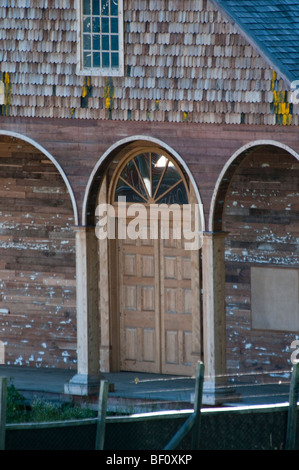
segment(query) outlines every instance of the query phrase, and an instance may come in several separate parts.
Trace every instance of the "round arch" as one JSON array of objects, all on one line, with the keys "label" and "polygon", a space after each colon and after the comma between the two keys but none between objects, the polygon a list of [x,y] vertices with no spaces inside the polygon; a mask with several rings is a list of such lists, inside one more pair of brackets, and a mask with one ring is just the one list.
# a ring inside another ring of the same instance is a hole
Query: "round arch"
[{"label": "round arch", "polygon": [[67,188],[71,199],[74,215],[74,220],[76,226],[79,222],[78,214],[78,210],[73,190],[69,181],[67,177],[62,168],[57,161],[46,149],[36,142],[30,138],[22,134],[14,132],[4,130],[0,130],[0,136],[3,135],[17,138],[26,142],[30,144],[37,149],[47,157],[54,165],[62,177]]},{"label": "round arch", "polygon": [[152,137],[141,135],[137,135],[135,136],[127,137],[115,143],[107,149],[97,162],[89,178],[85,191],[82,210],[82,224],[84,227],[87,223],[88,202],[92,186],[97,174],[101,167],[114,152],[129,144],[140,142],[145,142],[157,145],[164,149],[168,153],[171,155],[184,170],[188,176],[194,191],[200,211],[200,215],[202,231],[205,231],[205,221],[203,213],[203,207],[200,193],[194,178],[188,166],[182,157],[172,148],[167,144],[160,140]]},{"label": "round arch", "polygon": [[286,151],[295,157],[299,162],[299,154],[290,147],[277,141],[271,140],[258,140],[249,143],[237,150],[227,162],[223,168],[217,180],[214,190],[211,202],[208,225],[208,229],[211,233],[216,230],[221,232],[221,222],[216,220],[217,214],[219,215],[223,208],[223,197],[224,197],[234,172],[244,158],[253,150],[257,147],[266,146],[272,146],[277,147]]},{"label": "round arch", "polygon": [[[225,318],[226,328],[224,339],[227,358],[226,365],[228,375],[240,374],[244,376],[258,370],[260,374],[267,374],[272,370],[282,370],[288,358],[284,350],[284,346],[295,322],[286,311],[293,312],[291,301],[297,306],[298,298],[292,294],[297,288],[298,257],[296,253],[296,234],[298,222],[295,205],[284,205],[283,195],[287,194],[295,202],[299,178],[293,168],[298,166],[299,154],[289,146],[276,140],[263,139],[250,142],[238,149],[227,161],[218,177],[211,202],[208,226],[212,237],[223,237],[222,254],[217,266],[223,273],[222,318]],[[294,277],[295,281],[288,281],[289,292],[283,285],[288,274]],[[289,214],[289,219],[285,223],[278,219],[283,214]],[[279,305],[278,298],[284,304],[284,310]],[[282,243],[286,234],[288,234],[288,241]],[[263,355],[258,356],[259,349],[263,349]],[[265,375],[262,380],[267,380]]]},{"label": "round arch", "polygon": [[[0,136],[2,147],[1,183],[4,190],[1,196],[1,228],[0,247],[2,263],[0,272],[1,282],[1,301],[0,316],[9,314],[13,316],[12,321],[24,339],[22,342],[17,341],[11,329],[11,321],[6,322],[5,336],[6,360],[22,365],[50,367],[59,365],[72,368],[76,360],[77,351],[73,348],[76,340],[76,255],[75,235],[73,227],[78,220],[75,199],[69,181],[57,161],[46,149],[30,138],[17,132],[10,132],[0,128]],[[64,350],[60,347],[62,335],[65,339]],[[27,324],[33,325],[30,334],[26,328]]]},{"label": "round arch", "polygon": [[[135,153],[152,150],[161,152],[175,164],[187,180],[192,191],[191,199],[199,208],[199,222],[204,231],[204,222],[201,198],[194,178],[187,164],[175,150],[160,140],[142,135],[136,135],[118,141],[108,148],[99,159],[90,175],[83,200],[81,225],[90,235],[88,246],[93,253],[98,249],[99,262],[90,281],[98,283],[105,295],[99,297],[97,308],[97,317],[101,326],[99,351],[102,371],[135,370],[180,374],[183,367],[185,374],[190,373],[195,357],[201,357],[201,313],[199,307],[201,276],[200,248],[183,252],[179,241],[174,243],[171,237],[164,243],[161,237],[154,240],[137,240],[129,246],[130,254],[123,248],[127,242],[117,237],[98,241],[93,233],[93,227],[96,205],[100,198],[103,202],[111,201],[109,193],[118,175],[118,163],[121,167]],[[127,314],[119,314],[121,305],[125,309],[126,302],[135,297],[123,274],[132,268],[135,273],[138,300],[142,292],[143,303],[139,302],[136,307],[141,312],[136,325],[134,315],[125,323],[124,318],[128,318]],[[180,298],[176,301],[178,289],[168,289],[167,276],[173,269],[172,286],[181,281],[178,276],[184,276],[184,286],[179,292]],[[170,332],[167,313],[170,310],[177,313],[177,327],[172,323]],[[180,345],[185,344],[185,349],[178,354],[175,347],[181,337]],[[142,354],[137,346],[137,337],[143,337]],[[184,317],[184,332],[182,328],[182,312],[189,311]],[[168,296],[163,295],[163,302],[157,301],[167,289]],[[183,365],[181,359],[185,353],[187,358]],[[125,348],[125,344],[130,346],[130,352]],[[152,315],[147,315],[145,311],[152,311]],[[166,255],[171,250],[172,258]],[[136,361],[131,357],[136,353]],[[153,272],[160,274],[153,277]],[[104,268],[100,269],[100,262]],[[131,327],[126,326],[131,322]]]}]

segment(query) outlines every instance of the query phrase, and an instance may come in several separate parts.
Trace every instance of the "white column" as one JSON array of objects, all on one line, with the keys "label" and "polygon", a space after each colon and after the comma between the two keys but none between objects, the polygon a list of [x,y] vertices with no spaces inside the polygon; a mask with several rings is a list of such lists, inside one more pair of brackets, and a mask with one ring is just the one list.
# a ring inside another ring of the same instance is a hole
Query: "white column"
[{"label": "white column", "polygon": [[98,307],[98,261],[97,242],[94,227],[76,227],[76,268],[77,322],[77,373],[65,387],[65,393],[69,393],[75,395],[88,395],[97,392],[102,377],[99,371],[99,330]]},{"label": "white column", "polygon": [[203,283],[203,340],[204,354],[205,374],[204,395],[206,403],[216,404],[219,396],[221,402],[225,391],[226,371],[226,341],[225,318],[225,268],[224,245],[225,233],[204,233],[203,238],[202,259],[203,263],[202,267]]}]

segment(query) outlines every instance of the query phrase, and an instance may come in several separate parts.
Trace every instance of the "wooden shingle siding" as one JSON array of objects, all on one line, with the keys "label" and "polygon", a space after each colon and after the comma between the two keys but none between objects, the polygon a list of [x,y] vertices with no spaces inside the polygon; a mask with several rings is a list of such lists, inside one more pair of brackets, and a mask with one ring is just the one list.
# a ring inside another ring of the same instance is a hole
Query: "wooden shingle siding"
[{"label": "wooden shingle siding", "polygon": [[[272,84],[273,70],[208,0],[194,0],[150,1],[124,0],[124,39],[125,77],[113,77],[109,86],[113,88],[113,100],[107,101],[106,96],[107,83],[105,77],[91,77],[91,93],[82,106],[82,95],[84,87],[84,77],[77,75],[77,16],[75,0],[40,3],[36,0],[16,0],[7,7],[0,8],[0,19],[3,25],[0,32],[0,72],[9,74],[11,89],[9,116],[18,117],[35,117],[127,120],[209,123],[250,124],[298,124],[298,106],[293,107],[291,120],[278,122],[273,96]],[[277,78],[277,90],[289,91],[283,81]]]}]

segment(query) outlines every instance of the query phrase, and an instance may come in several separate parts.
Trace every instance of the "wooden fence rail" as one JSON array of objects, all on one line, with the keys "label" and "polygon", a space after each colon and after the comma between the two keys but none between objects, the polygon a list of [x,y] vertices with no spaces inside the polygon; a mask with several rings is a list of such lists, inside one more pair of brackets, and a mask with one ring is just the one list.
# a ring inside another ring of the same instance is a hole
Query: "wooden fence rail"
[{"label": "wooden fence rail", "polygon": [[6,412],[7,390],[7,378],[0,378],[0,450],[5,450],[5,441],[6,429],[10,427],[14,429],[23,430],[41,429],[58,428],[74,426],[82,426],[92,424],[96,424],[95,450],[103,450],[104,447],[106,424],[106,415],[108,392],[109,385],[108,381],[101,381],[98,402],[98,416],[93,419],[73,420],[43,423],[23,423],[10,425],[6,424]]}]

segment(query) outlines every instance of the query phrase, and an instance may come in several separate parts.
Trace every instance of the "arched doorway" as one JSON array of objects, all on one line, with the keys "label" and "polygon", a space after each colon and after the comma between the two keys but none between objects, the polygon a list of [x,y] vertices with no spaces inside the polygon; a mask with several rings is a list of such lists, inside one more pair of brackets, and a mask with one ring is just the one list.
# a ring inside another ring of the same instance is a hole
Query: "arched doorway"
[{"label": "arched doorway", "polygon": [[1,327],[0,342],[5,346],[5,350],[0,348],[0,361],[8,365],[15,365],[37,367],[49,367],[74,368],[76,363],[76,294],[75,271],[75,249],[73,227],[76,215],[73,193],[65,175],[56,161],[47,151],[27,137],[18,134],[0,131],[0,178],[1,182],[0,205],[0,255],[1,259],[0,274],[0,323]]},{"label": "arched doorway", "polygon": [[297,245],[298,240],[297,235],[299,226],[298,211],[299,182],[298,175],[298,155],[290,149],[278,143],[262,141],[249,145],[237,152],[227,165],[221,176],[214,201],[212,226],[227,233],[225,244],[225,270],[227,370],[229,374],[242,380],[269,381],[273,379],[274,374],[290,370],[290,345],[298,331],[299,306],[298,297],[299,260]]},{"label": "arched doorway", "polygon": [[109,292],[109,301],[104,300],[100,309],[100,320],[102,327],[102,365],[108,344],[103,347],[103,342],[107,341],[107,324],[109,323],[109,346],[110,356],[106,363],[110,370],[126,370],[155,373],[191,375],[194,370],[194,365],[202,356],[200,283],[200,244],[190,245],[191,235],[202,228],[189,225],[194,223],[194,211],[198,210],[196,198],[188,177],[172,156],[161,147],[144,142],[138,142],[121,150],[107,169],[103,178],[98,200],[99,204],[108,202],[112,206],[115,219],[115,237],[100,241],[100,261],[107,259],[109,275],[105,275],[100,267],[100,289],[104,290],[105,282]]}]

